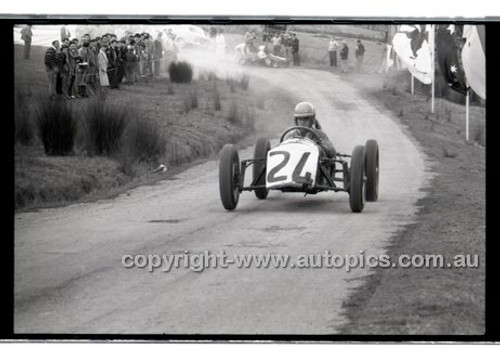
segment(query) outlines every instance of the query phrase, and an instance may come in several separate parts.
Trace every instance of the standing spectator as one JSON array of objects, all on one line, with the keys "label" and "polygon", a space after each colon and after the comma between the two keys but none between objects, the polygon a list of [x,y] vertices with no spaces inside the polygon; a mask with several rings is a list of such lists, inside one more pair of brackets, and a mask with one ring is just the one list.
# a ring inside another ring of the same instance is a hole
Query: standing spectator
[{"label": "standing spectator", "polygon": [[49,83],[49,95],[50,99],[55,99],[57,96],[56,90],[57,82],[58,74],[59,76],[58,52],[60,45],[58,40],[54,40],[51,47],[47,49],[44,60],[48,77]]},{"label": "standing spectator", "polygon": [[71,32],[69,30],[68,31],[64,25],[63,25],[60,30],[61,43],[65,42],[64,41],[64,39],[68,38],[68,40],[71,36]]},{"label": "standing spectator", "polygon": [[281,36],[277,33],[276,32],[272,38],[273,51],[273,55],[278,56],[283,56],[281,55],[282,51],[282,40]]},{"label": "standing spectator", "polygon": [[153,76],[153,70],[154,46],[154,42],[150,35],[151,34],[146,34],[146,36],[144,40],[145,45],[146,63],[146,71],[147,75],[152,76]]},{"label": "standing spectator", "polygon": [[214,53],[216,53],[217,49],[216,39],[218,34],[218,29],[214,27],[210,27],[208,36],[211,40],[211,47]]},{"label": "standing spectator", "polygon": [[134,84],[136,80],[135,71],[136,62],[137,60],[135,50],[135,42],[133,39],[127,47],[126,58],[125,67],[125,71],[126,81],[127,85],[132,85]]},{"label": "standing spectator", "polygon": [[338,42],[335,40],[334,36],[331,36],[328,47],[329,57],[330,62],[330,66],[338,67],[337,66],[337,50],[339,46]]},{"label": "standing spectator", "polygon": [[296,33],[292,33],[292,38],[291,47],[293,59],[293,65],[296,66],[300,66],[299,47],[299,40],[296,35]]},{"label": "standing spectator", "polygon": [[106,56],[107,45],[102,45],[98,55],[99,72],[99,76],[100,86],[103,87],[109,87],[110,83],[109,84],[109,79],[107,71],[108,71],[108,65],[109,63],[107,55]]},{"label": "standing spectator", "polygon": [[113,39],[110,42],[110,46],[107,47],[105,51],[108,59],[108,72],[107,70],[109,81],[109,86],[111,89],[115,89],[119,88],[117,77],[117,66],[118,58],[117,45],[117,41]]},{"label": "standing spectator", "polygon": [[280,36],[282,36],[282,40],[283,46],[285,50],[284,53],[285,53],[284,56],[287,60],[288,61],[292,56],[291,52],[292,44],[292,37],[289,33],[285,33]]},{"label": "standing spectator", "polygon": [[90,75],[89,58],[89,54],[90,52],[89,47],[90,43],[87,41],[82,41],[82,47],[78,50],[79,60],[76,72],[75,81],[78,88],[78,95],[82,97],[89,97],[88,84],[88,80]]},{"label": "standing spectator", "polygon": [[217,32],[217,35],[215,39],[215,51],[216,55],[218,58],[223,60],[225,58],[226,46],[226,40],[224,34],[223,28],[219,28]]},{"label": "standing spectator", "polygon": [[340,52],[341,68],[341,72],[346,74],[348,65],[347,66],[349,51],[349,49],[345,40],[343,40],[342,43],[342,47]]},{"label": "standing spectator", "polygon": [[360,71],[361,69],[364,57],[365,50],[364,45],[360,42],[362,41],[358,39],[357,42],[357,47],[355,53],[355,54],[357,61],[357,70]]},{"label": "standing spectator", "polygon": [[153,53],[154,65],[153,63],[154,76],[159,76],[160,74],[161,60],[163,57],[163,55],[162,32],[158,32],[157,37],[153,44]]},{"label": "standing spectator", "polygon": [[118,41],[117,50],[117,82],[118,86],[122,83],[123,79],[125,76],[125,70],[126,62],[127,48],[126,41],[119,40],[121,41],[119,43]]},{"label": "standing spectator", "polygon": [[98,52],[97,45],[98,39],[92,39],[89,45],[88,58],[89,68],[87,86],[87,90],[90,96],[95,95],[99,88],[99,73]]},{"label": "standing spectator", "polygon": [[257,50],[255,47],[254,42],[256,39],[256,35],[255,30],[251,30],[245,33],[245,50],[247,55],[250,55],[250,53],[254,53],[258,51]]},{"label": "standing spectator", "polygon": [[79,60],[77,44],[73,42],[69,45],[68,56],[68,64],[69,74],[68,95],[73,99],[78,95],[76,84],[76,79],[77,65]]},{"label": "standing spectator", "polygon": [[31,45],[33,35],[32,30],[32,25],[24,25],[21,31],[21,38],[24,42],[24,49],[23,58],[26,59],[30,59]]},{"label": "standing spectator", "polygon": [[59,61],[61,81],[61,90],[62,94],[65,99],[71,99],[70,94],[70,77],[69,54],[69,45],[61,45],[61,51],[59,54]]},{"label": "standing spectator", "polygon": [[68,38],[64,38],[63,40],[62,38],[61,47],[61,49],[64,45],[65,46],[69,48],[70,43],[70,39]]}]

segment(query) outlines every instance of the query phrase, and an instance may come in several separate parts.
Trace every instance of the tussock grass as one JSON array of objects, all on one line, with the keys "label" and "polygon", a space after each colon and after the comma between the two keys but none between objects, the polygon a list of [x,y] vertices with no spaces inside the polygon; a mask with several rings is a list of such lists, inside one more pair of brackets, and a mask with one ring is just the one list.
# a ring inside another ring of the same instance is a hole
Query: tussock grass
[{"label": "tussock grass", "polygon": [[31,117],[30,107],[28,99],[32,94],[24,93],[17,91],[15,99],[15,141],[25,146],[30,145],[33,141],[35,136],[35,132],[33,124]]},{"label": "tussock grass", "polygon": [[106,102],[104,97],[99,96],[92,99],[88,105],[86,116],[87,127],[88,145],[87,150],[90,155],[111,155],[119,149],[121,138],[130,118],[134,113],[134,107],[128,103],[124,102],[118,105],[114,103]]},{"label": "tussock grass", "polygon": [[222,109],[221,101],[220,100],[220,96],[219,92],[217,88],[214,88],[212,97],[213,95],[214,110],[217,111],[221,111]]},{"label": "tussock grass", "polygon": [[197,89],[194,89],[189,91],[187,97],[183,100],[184,108],[184,112],[187,113],[193,109],[197,108],[198,106],[198,94],[196,90]]},{"label": "tussock grass", "polygon": [[36,120],[39,136],[43,144],[46,155],[68,155],[72,152],[77,130],[76,123],[74,120],[70,105],[68,102],[62,99],[49,100],[45,97],[40,96],[37,100],[36,113]]}]

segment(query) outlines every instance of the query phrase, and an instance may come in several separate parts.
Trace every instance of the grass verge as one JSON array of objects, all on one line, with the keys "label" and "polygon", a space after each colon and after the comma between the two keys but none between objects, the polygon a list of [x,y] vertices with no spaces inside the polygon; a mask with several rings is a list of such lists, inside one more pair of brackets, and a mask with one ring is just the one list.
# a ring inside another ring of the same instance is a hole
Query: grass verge
[{"label": "grass verge", "polygon": [[[436,174],[431,181],[426,197],[417,202],[420,209],[414,223],[405,227],[401,233],[394,235],[386,253],[394,260],[400,255],[427,254],[441,254],[448,260],[459,254],[479,255],[479,268],[460,269],[438,268],[390,268],[374,270],[343,305],[344,313],[350,322],[339,331],[343,334],[452,335],[484,334],[485,328],[485,158],[484,137],[465,142],[464,136],[464,107],[441,99],[437,99],[436,112],[430,115],[430,103],[426,96],[408,94],[405,89],[390,86],[385,89],[380,88],[380,77],[371,74],[350,79],[355,82],[377,84],[363,94],[377,104],[382,111],[389,112],[408,129],[421,145],[432,165],[432,171]],[[483,107],[471,107],[471,122],[474,128],[484,129],[485,114]]]}]

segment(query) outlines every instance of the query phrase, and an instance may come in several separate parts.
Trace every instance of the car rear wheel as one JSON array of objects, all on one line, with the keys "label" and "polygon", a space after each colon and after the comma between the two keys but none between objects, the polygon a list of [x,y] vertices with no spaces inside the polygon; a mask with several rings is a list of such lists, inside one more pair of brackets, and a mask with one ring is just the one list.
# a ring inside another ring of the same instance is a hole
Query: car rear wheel
[{"label": "car rear wheel", "polygon": [[225,209],[232,210],[236,208],[239,198],[239,183],[240,171],[239,156],[237,151],[234,146],[235,145],[227,144],[221,150],[219,158],[219,188],[221,201]]},{"label": "car rear wheel", "polygon": [[352,153],[350,169],[350,185],[349,189],[350,205],[351,211],[358,213],[363,211],[364,205],[365,188],[364,184],[365,156],[365,147],[361,145],[357,145],[354,149]]},{"label": "car rear wheel", "polygon": [[379,173],[379,150],[377,142],[374,140],[368,140],[365,145],[366,151],[366,183],[366,201],[377,201],[378,197]]},{"label": "car rear wheel", "polygon": [[[255,147],[254,154],[254,159],[263,159],[263,161],[255,162],[253,166],[253,180],[255,183],[255,185],[266,185],[266,181],[265,179],[266,175],[266,171],[267,155],[271,148],[269,139],[264,138],[260,138],[257,142]],[[268,195],[269,191],[267,188],[260,188],[255,190],[255,194],[257,198],[262,199],[266,199]]]}]

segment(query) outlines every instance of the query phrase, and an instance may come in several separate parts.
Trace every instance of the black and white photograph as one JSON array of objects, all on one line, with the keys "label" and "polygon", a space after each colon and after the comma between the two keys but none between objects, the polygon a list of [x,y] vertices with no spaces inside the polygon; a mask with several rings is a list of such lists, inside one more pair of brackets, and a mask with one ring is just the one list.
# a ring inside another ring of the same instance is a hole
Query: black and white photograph
[{"label": "black and white photograph", "polygon": [[135,336],[252,336],[258,338],[344,335],[485,336],[486,198],[486,41],[484,22],[356,22],[342,25],[324,21],[254,22],[196,21],[95,23],[59,20],[48,23],[20,21],[12,26],[14,48],[14,267],[13,333],[18,336]]}]

